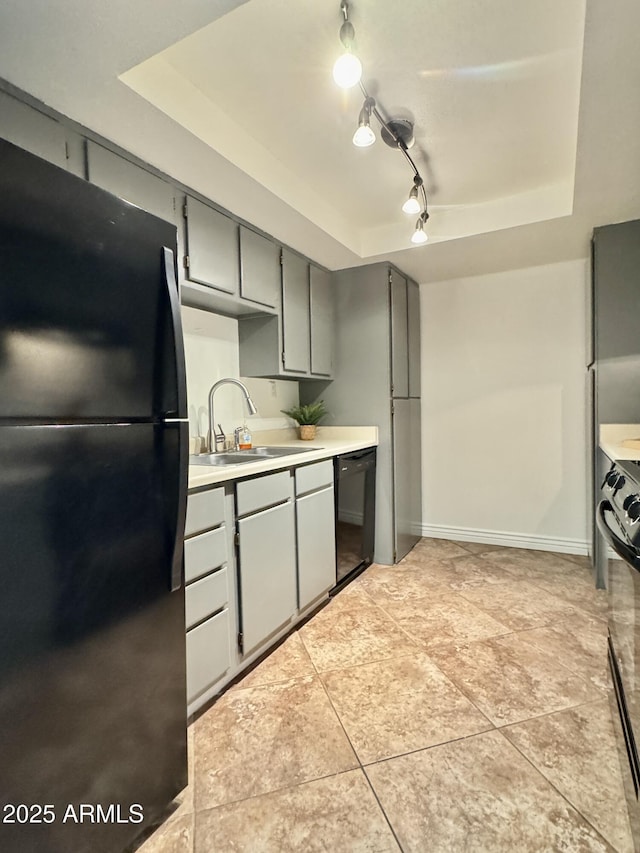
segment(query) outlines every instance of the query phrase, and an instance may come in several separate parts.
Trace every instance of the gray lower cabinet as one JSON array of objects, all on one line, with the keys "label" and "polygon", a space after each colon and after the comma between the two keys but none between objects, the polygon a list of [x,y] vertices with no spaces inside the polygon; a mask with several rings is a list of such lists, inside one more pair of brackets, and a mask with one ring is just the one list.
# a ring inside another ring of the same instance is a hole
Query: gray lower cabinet
[{"label": "gray lower cabinet", "polygon": [[296,523],[297,545],[298,587],[298,606],[301,611],[327,593],[336,584],[335,511],[333,480],[333,461],[324,461],[296,469]]},{"label": "gray lower cabinet", "polygon": [[291,473],[287,471],[238,483],[236,487],[236,504],[238,516],[236,523],[240,616],[240,647],[243,654],[248,654],[294,618],[297,606],[295,544],[295,523]]},{"label": "gray lower cabinet", "polygon": [[281,249],[279,245],[259,234],[244,226],[240,226],[240,291],[242,298],[274,308],[278,307],[280,303],[281,262]]},{"label": "gray lower cabinet", "polygon": [[234,295],[239,293],[240,268],[238,223],[211,207],[187,195],[184,210],[186,225],[186,237],[187,253],[185,261],[186,279]]},{"label": "gray lower cabinet", "polygon": [[232,620],[230,612],[231,592],[224,491],[223,487],[189,495],[188,499],[184,553],[185,567],[185,613],[187,668],[187,701],[190,714],[207,700],[216,683],[228,673],[232,665],[231,640]]},{"label": "gray lower cabinet", "polygon": [[0,92],[0,137],[58,166],[65,168],[67,164],[66,151],[66,135],[65,128],[55,120],[4,92]]}]

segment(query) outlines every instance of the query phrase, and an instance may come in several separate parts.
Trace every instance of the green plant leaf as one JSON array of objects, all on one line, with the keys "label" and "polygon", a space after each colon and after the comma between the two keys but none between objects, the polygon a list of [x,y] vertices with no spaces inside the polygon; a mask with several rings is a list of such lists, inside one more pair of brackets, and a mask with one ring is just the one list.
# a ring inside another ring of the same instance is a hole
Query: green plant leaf
[{"label": "green plant leaf", "polygon": [[328,413],[323,400],[317,402],[301,406],[292,407],[290,410],[281,410],[282,413],[291,418],[301,425],[315,425]]}]

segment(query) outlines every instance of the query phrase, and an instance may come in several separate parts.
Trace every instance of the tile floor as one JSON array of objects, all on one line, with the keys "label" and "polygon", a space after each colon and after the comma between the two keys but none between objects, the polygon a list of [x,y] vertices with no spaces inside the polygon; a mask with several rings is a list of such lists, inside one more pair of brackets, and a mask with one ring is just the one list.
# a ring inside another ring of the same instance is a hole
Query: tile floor
[{"label": "tile floor", "polygon": [[432,853],[514,851],[632,851],[607,698],[605,593],[594,591],[585,558],[541,552],[423,539],[397,567],[372,566],[189,727],[190,783],[176,812],[139,848],[139,853],[277,853],[327,851]]}]

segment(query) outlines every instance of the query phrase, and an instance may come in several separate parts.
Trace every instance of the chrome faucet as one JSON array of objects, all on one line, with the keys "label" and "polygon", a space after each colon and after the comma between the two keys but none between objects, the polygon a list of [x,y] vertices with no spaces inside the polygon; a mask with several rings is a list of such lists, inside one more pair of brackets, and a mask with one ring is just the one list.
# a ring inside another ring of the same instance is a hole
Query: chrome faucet
[{"label": "chrome faucet", "polygon": [[208,399],[209,426],[208,447],[210,453],[219,452],[219,443],[224,448],[225,436],[221,429],[220,435],[215,432],[214,405],[213,401],[215,392],[219,387],[225,384],[232,384],[238,386],[244,394],[250,416],[258,412],[251,398],[248,390],[244,384],[238,380],[233,378],[223,378],[216,382],[210,389]]}]

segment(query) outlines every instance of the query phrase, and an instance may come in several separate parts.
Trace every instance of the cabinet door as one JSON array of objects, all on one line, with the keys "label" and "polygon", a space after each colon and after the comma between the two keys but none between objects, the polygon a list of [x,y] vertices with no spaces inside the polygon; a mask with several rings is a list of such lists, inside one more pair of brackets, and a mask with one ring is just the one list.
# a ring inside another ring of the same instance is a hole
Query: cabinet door
[{"label": "cabinet door", "polygon": [[62,168],[66,168],[66,159],[65,130],[58,122],[35,109],[19,101],[4,92],[0,92],[0,137]]},{"label": "cabinet door", "polygon": [[91,141],[86,142],[88,179],[98,186],[169,222],[175,223],[174,189],[170,184],[153,174]]},{"label": "cabinet door", "polygon": [[275,308],[279,305],[280,285],[281,281],[280,246],[244,226],[240,226],[240,254],[241,272],[240,291],[243,298]]},{"label": "cabinet door", "polygon": [[418,539],[415,516],[416,478],[420,465],[419,441],[415,447],[417,429],[419,432],[419,417],[416,422],[415,403],[419,401],[405,399],[395,399],[393,403],[393,488],[395,553],[394,558],[396,562],[406,555]]},{"label": "cabinet door", "polygon": [[241,627],[244,653],[250,652],[269,636],[292,618],[296,609],[296,577],[294,508],[291,500],[277,506],[238,520],[239,554],[238,566],[241,608]]},{"label": "cabinet door", "polygon": [[298,555],[298,586],[299,608],[304,608],[336,584],[336,557],[334,487],[329,488],[298,498],[296,502],[296,512]]},{"label": "cabinet door", "polygon": [[185,205],[187,244],[187,279],[236,295],[239,289],[239,247],[238,224],[228,217],[191,197],[187,197]]},{"label": "cabinet door", "polygon": [[309,272],[310,290],[310,329],[311,351],[311,373],[315,375],[332,376],[333,335],[335,323],[334,314],[333,283],[329,273],[310,264]]},{"label": "cabinet door", "polygon": [[409,397],[416,398],[421,397],[421,357],[420,334],[421,329],[420,312],[420,293],[418,285],[414,282],[408,280],[407,285],[408,340],[408,383]]},{"label": "cabinet door", "polygon": [[405,398],[409,396],[408,358],[407,313],[407,280],[394,271],[390,275],[391,303],[392,364],[392,397]]},{"label": "cabinet door", "polygon": [[283,249],[282,272],[282,314],[283,336],[283,367],[285,371],[304,374],[308,374],[310,365],[309,310],[309,266],[305,259]]}]

